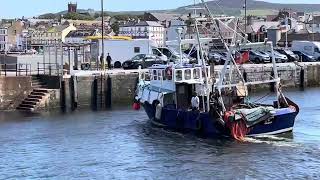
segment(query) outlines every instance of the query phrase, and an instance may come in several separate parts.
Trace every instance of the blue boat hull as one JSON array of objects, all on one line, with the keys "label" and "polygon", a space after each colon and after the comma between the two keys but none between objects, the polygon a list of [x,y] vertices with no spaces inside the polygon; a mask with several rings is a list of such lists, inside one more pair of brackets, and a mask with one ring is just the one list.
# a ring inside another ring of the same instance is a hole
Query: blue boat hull
[{"label": "blue boat hull", "polygon": [[[143,106],[149,118],[154,125],[162,127],[167,129],[189,133],[193,133],[201,135],[201,136],[215,138],[223,136],[227,136],[231,134],[214,119],[212,119],[208,113],[201,113],[190,111],[185,111],[174,109],[166,108],[162,108],[161,119],[156,120],[155,116],[156,110],[151,104],[145,103],[144,102]],[[292,131],[294,126],[295,120],[298,112],[293,112],[295,113],[290,113],[276,116],[271,121],[259,123],[252,128],[248,134],[248,136],[271,135],[275,134],[279,134]]]}]

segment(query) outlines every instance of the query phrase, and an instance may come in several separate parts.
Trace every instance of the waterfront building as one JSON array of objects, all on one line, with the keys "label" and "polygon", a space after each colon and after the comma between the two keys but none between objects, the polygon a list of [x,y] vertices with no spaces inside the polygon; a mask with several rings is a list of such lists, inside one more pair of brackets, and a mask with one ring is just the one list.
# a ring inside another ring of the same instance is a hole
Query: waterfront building
[{"label": "waterfront building", "polygon": [[182,16],[178,14],[166,13],[150,13],[146,12],[145,14],[144,12],[144,20],[149,21],[155,21],[162,25],[164,28],[168,28],[169,27],[172,20],[175,20],[181,17]]},{"label": "waterfront building", "polygon": [[177,30],[178,28],[182,28],[183,30],[182,35],[181,33],[181,38],[184,39],[186,33],[187,27],[184,21],[180,19],[173,19],[175,20],[171,20],[168,26],[165,30],[165,35],[166,41],[171,41],[180,39],[178,37]]},{"label": "waterfront building", "polygon": [[20,42],[22,41],[20,38],[22,35],[26,27],[24,22],[20,20],[16,20],[18,21],[10,21],[12,22],[2,24],[1,27],[2,32],[0,36],[1,37],[2,47],[3,47],[5,51],[16,51],[21,50],[24,48],[21,46],[17,46],[22,43]]},{"label": "waterfront building", "polygon": [[6,27],[0,27],[0,52],[4,52],[3,51],[5,52],[9,50],[8,45],[8,28]]},{"label": "waterfront building", "polygon": [[87,38],[87,37],[92,36],[101,36],[101,34],[98,29],[86,29],[88,30],[83,29],[81,30],[74,30],[69,32],[65,39],[65,42],[68,43],[73,43],[78,44],[89,43],[92,41]]},{"label": "waterfront building", "polygon": [[305,22],[306,26],[306,29],[311,32],[314,33],[319,33],[320,31],[320,15],[310,15],[309,13],[309,17],[308,17]]},{"label": "waterfront building", "polygon": [[47,28],[40,28],[36,30],[32,33],[31,40],[31,44],[33,48],[38,49],[45,45],[53,45],[61,42],[65,42],[65,39],[69,32],[73,30],[76,30],[76,27],[72,25],[74,24],[71,24],[67,25],[59,25]]},{"label": "waterfront building", "polygon": [[155,21],[141,21],[137,22],[129,22],[123,25],[119,25],[119,36],[127,36],[131,37],[135,39],[148,39],[154,41],[159,46],[163,46],[164,44],[164,37],[165,31],[163,26],[157,22]]}]

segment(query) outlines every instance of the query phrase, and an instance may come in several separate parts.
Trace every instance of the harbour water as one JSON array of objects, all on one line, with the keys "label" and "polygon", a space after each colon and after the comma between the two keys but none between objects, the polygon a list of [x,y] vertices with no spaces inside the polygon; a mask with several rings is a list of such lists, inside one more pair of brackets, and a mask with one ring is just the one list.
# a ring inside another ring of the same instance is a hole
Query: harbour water
[{"label": "harbour water", "polygon": [[111,111],[101,111],[97,112],[82,110],[67,114],[57,113],[32,114],[0,113],[0,179],[135,179],[281,179],[320,179],[320,88],[301,91],[296,90],[285,93],[302,107],[295,126],[294,132],[280,136],[267,136],[260,138],[247,138],[245,142],[238,142],[228,139],[219,139],[213,140],[203,139],[188,135],[171,132],[152,127],[148,122],[144,111],[134,111],[129,107],[116,107]]}]

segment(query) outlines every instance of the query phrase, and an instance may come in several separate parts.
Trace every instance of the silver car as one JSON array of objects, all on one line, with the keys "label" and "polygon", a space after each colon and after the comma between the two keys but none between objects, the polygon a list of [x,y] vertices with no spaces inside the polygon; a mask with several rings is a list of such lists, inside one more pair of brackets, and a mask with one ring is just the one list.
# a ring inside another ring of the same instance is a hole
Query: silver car
[{"label": "silver car", "polygon": [[[288,57],[287,56],[280,53],[276,51],[274,51],[274,53],[275,59],[277,63],[284,63],[288,61]],[[266,53],[271,57],[272,57],[271,51],[267,51]],[[272,62],[272,59],[271,60]]]},{"label": "silver car", "polygon": [[256,63],[270,63],[271,61],[271,60],[270,56],[265,53],[259,52],[260,51],[255,51],[251,50],[249,53],[249,58],[251,62]]}]

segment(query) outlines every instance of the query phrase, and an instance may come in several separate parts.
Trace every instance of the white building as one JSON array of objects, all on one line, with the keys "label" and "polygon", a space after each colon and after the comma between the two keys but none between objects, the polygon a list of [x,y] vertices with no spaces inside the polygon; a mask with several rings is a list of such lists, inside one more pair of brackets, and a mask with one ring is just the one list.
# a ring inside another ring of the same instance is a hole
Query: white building
[{"label": "white building", "polygon": [[178,28],[182,28],[184,30],[181,35],[182,39],[184,38],[187,30],[187,27],[184,21],[179,19],[175,19],[177,20],[171,20],[168,27],[166,29],[166,41],[169,41],[178,40],[178,35],[177,30]]},{"label": "white building", "polygon": [[27,50],[28,44],[27,45],[28,41],[28,31],[29,30],[26,29],[22,30],[21,34],[17,34],[16,40],[17,50],[24,51],[22,50]]},{"label": "white building", "polygon": [[310,32],[315,33],[319,33],[320,31],[320,15],[310,15],[308,16],[307,14],[308,18],[306,20],[306,29]]},{"label": "white building", "polygon": [[70,31],[66,37],[65,39],[65,43],[73,43],[77,44],[90,43],[91,41],[86,38],[90,36],[94,36],[101,35],[102,34],[98,33],[98,30],[90,29],[92,30],[78,30]]},{"label": "white building", "polygon": [[1,29],[0,27],[0,51],[7,51],[9,50],[8,43],[8,29],[6,27],[2,27]]},{"label": "white building", "polygon": [[162,46],[164,45],[165,37],[164,39],[165,32],[164,27],[160,24],[154,21],[141,21],[137,23],[134,23],[130,22],[124,25],[121,25],[119,28],[119,36],[129,36],[135,39],[148,39],[154,41],[158,46]]}]

